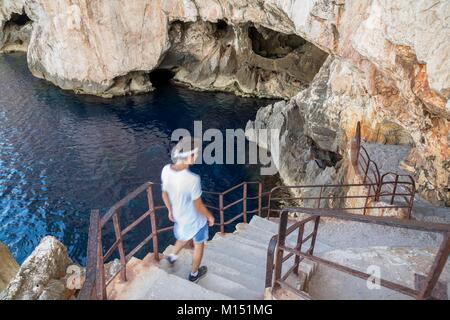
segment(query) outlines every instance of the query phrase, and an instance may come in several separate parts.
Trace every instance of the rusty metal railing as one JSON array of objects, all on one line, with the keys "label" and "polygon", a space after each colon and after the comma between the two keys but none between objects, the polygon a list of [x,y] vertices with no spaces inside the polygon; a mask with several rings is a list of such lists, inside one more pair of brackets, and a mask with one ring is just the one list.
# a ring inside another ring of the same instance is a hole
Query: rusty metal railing
[{"label": "rusty metal railing", "polygon": [[[85,282],[79,295],[79,299],[97,299],[102,300],[107,299],[107,286],[120,274],[122,281],[127,281],[127,264],[130,260],[134,256],[148,244],[152,241],[153,257],[156,261],[160,260],[158,240],[159,235],[173,230],[173,226],[158,228],[157,220],[160,213],[168,209],[163,205],[156,207],[154,189],[160,185],[149,182],[142,185],[112,206],[104,216],[100,218],[98,210],[92,210],[90,219],[86,276]],[[263,215],[263,211],[268,209],[268,206],[263,206],[263,199],[268,198],[269,192],[263,192],[263,184],[259,182],[243,182],[223,192],[214,192],[206,191],[202,193],[210,199],[205,205],[216,217],[218,214],[218,222],[214,225],[219,227],[221,234],[225,233],[225,226],[229,225],[241,218],[244,223],[248,223],[249,215],[254,214]],[[120,222],[120,210],[130,202],[146,191],[148,210],[122,230]],[[125,253],[124,236],[146,220],[151,225],[150,234],[146,237],[133,249],[129,253]],[[119,255],[120,269],[107,280],[105,273],[105,263],[117,250]],[[104,252],[102,237],[104,227],[109,221],[114,225],[115,242]],[[226,220],[225,213],[240,204],[243,210]],[[237,200],[230,202],[227,197],[237,193],[243,195]],[[251,195],[250,186],[257,186],[257,195]],[[257,201],[256,208],[249,210],[250,201]]]},{"label": "rusty metal railing", "polygon": [[[404,210],[409,220],[412,209],[415,191],[414,186],[405,183],[406,186],[411,186],[409,191],[405,189],[402,193],[398,186],[405,185],[400,182],[394,182],[384,181],[381,185],[383,187],[390,186],[393,191],[387,191],[379,192],[381,186],[373,183],[357,184],[340,184],[318,185],[288,186],[279,186],[272,189],[269,193],[269,203],[266,218],[270,219],[273,214],[277,218],[282,210],[273,204],[279,201],[283,201],[287,203],[294,203],[299,207],[320,209],[327,210],[334,210],[338,209],[345,211],[356,213],[361,213],[364,215],[373,214],[373,210],[379,210],[382,217],[386,210]],[[349,188],[354,188],[357,193],[348,194]],[[389,198],[389,202],[379,201],[385,198]]]},{"label": "rusty metal railing", "polygon": [[[450,225],[424,222],[412,220],[401,220],[393,218],[356,215],[337,210],[310,209],[304,208],[288,208],[281,212],[278,234],[271,238],[268,246],[266,276],[266,288],[270,288],[274,291],[283,288],[305,299],[314,299],[308,293],[296,289],[285,280],[292,274],[298,274],[299,265],[304,258],[319,263],[367,281],[371,275],[349,267],[314,256],[314,249],[321,218],[328,217],[343,220],[387,226],[442,234],[443,238],[432,265],[425,278],[424,282],[419,289],[415,289],[381,278],[379,284],[384,287],[417,299],[428,299],[433,298],[433,292],[450,254]],[[294,212],[302,212],[311,216],[288,226],[288,214]],[[296,231],[298,232],[297,239],[294,245],[288,246],[286,238]],[[313,232],[307,236],[303,237],[306,223],[314,223]],[[296,257],[293,265],[283,274],[283,266],[291,257]],[[301,249],[309,240],[308,250]]]},{"label": "rusty metal railing", "polygon": [[[280,209],[274,208],[273,201],[290,201],[295,203],[295,206],[322,209],[336,209],[348,211],[354,213],[360,210],[365,215],[370,213],[377,209],[381,211],[382,216],[386,210],[404,210],[407,220],[411,218],[413,204],[416,191],[415,182],[413,178],[409,175],[403,175],[391,172],[381,175],[378,166],[372,159],[364,146],[361,145],[361,126],[359,121],[356,128],[354,137],[351,142],[350,153],[350,159],[356,175],[359,179],[360,183],[347,184],[335,184],[288,186],[282,186],[274,188],[270,191],[268,201],[267,218],[270,219],[271,214],[279,215]],[[352,189],[356,189],[356,194],[350,192]],[[282,191],[282,196],[275,196]],[[351,200],[355,204],[348,204]],[[294,192],[296,196],[292,195]]]}]

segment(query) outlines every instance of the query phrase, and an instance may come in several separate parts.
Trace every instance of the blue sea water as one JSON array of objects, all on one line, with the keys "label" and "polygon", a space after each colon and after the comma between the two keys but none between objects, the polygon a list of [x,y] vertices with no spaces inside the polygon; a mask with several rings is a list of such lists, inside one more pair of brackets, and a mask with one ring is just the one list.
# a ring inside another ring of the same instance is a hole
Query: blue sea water
[{"label": "blue sea water", "polygon": [[[192,131],[194,120],[203,120],[203,130],[210,128],[227,129],[244,128],[247,121],[255,116],[257,109],[272,102],[267,100],[240,98],[230,94],[198,92],[172,85],[162,86],[150,94],[109,99],[78,95],[59,89],[45,81],[33,77],[29,71],[23,54],[0,55],[0,241],[6,244],[20,264],[30,254],[43,236],[52,235],[61,240],[67,247],[71,258],[80,263],[85,264],[86,249],[90,210],[97,208],[103,213],[117,201],[146,181],[159,182],[161,168],[170,161],[169,153],[172,145],[170,139],[173,129],[184,128]],[[201,176],[204,190],[222,191],[244,180],[265,181],[267,188],[277,183],[277,178],[261,178],[258,165],[197,165],[192,169]],[[124,227],[146,210],[147,203],[145,197],[140,197],[121,212],[121,223]],[[130,250],[149,233],[149,223],[144,223],[126,238],[126,249]],[[170,233],[160,238],[160,249],[174,240]],[[169,225],[166,216],[162,213],[157,220],[160,227]],[[110,229],[105,231],[105,243],[112,243],[114,234]]]}]

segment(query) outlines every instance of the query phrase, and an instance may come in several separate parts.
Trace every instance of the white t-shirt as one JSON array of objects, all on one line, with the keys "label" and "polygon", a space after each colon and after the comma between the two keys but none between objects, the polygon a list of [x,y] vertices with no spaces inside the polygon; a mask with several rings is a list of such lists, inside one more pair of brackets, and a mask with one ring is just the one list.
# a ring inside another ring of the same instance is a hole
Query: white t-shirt
[{"label": "white t-shirt", "polygon": [[178,240],[185,241],[192,239],[199,230],[207,224],[207,219],[196,211],[194,205],[193,201],[201,197],[202,193],[201,186],[200,177],[187,169],[180,171],[176,171],[171,168],[171,165],[166,165],[163,169],[161,175],[162,187],[162,191],[167,192],[169,197],[175,222],[175,236]]}]

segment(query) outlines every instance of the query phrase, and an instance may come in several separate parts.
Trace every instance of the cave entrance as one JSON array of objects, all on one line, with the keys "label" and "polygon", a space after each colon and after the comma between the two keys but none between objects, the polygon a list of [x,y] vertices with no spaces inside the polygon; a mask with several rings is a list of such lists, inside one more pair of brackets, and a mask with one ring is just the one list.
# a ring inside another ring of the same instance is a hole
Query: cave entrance
[{"label": "cave entrance", "polygon": [[259,67],[263,67],[270,65],[272,69],[275,68],[279,74],[284,74],[276,81],[283,81],[283,77],[287,77],[289,82],[289,90],[284,94],[287,96],[293,96],[300,90],[308,87],[327,59],[329,54],[305,39],[295,34],[289,34],[283,33],[261,26],[252,24],[248,26],[248,37],[252,50],[252,54],[260,58],[254,59],[259,62]]},{"label": "cave entrance", "polygon": [[31,30],[32,20],[27,16],[25,12],[20,13],[12,13],[10,19],[3,24],[3,29],[0,29],[0,34],[4,35],[0,37],[0,52],[4,53],[15,52],[19,51],[26,52],[31,35]]},{"label": "cave entrance", "polygon": [[23,14],[13,13],[12,13],[11,17],[8,21],[7,24],[11,25],[22,26],[26,25],[29,22],[31,22],[31,19],[27,16],[25,12],[21,13]]},{"label": "cave entrance", "polygon": [[154,69],[150,74],[150,80],[153,86],[155,87],[159,87],[166,86],[171,83],[171,81],[174,77],[175,76],[175,72],[173,70],[169,69]]},{"label": "cave entrance", "polygon": [[266,58],[275,59],[283,58],[292,52],[307,44],[307,41],[299,36],[291,34],[283,34],[267,28],[261,27],[250,26],[248,32],[252,45],[252,50],[257,54]]}]

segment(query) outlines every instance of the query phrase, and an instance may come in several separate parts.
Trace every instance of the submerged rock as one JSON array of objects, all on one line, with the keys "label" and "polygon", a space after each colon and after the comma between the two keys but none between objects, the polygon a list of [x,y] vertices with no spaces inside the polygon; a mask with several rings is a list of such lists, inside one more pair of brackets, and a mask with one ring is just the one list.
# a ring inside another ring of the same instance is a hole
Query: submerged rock
[{"label": "submerged rock", "polygon": [[7,287],[0,295],[0,299],[13,300],[48,300],[67,299],[73,292],[66,287],[65,277],[67,268],[72,262],[68,256],[66,247],[54,237],[48,236],[42,239],[40,243],[20,267],[17,273],[12,279]]}]

